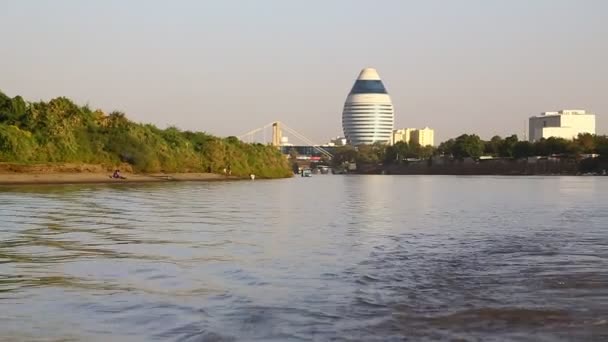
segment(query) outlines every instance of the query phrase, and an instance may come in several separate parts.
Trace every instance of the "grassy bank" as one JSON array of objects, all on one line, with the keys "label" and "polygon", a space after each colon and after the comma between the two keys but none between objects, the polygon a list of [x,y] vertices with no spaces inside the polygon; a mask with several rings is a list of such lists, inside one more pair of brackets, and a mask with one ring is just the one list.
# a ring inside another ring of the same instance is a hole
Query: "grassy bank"
[{"label": "grassy bank", "polygon": [[225,168],[231,169],[231,175],[243,177],[253,173],[260,178],[272,178],[287,177],[292,174],[289,166],[285,159],[275,148],[260,144],[245,144],[235,137],[221,138],[202,132],[182,131],[174,127],[161,129],[153,125],[132,122],[121,112],[105,113],[99,110],[92,110],[87,106],[78,106],[68,99],[61,97],[49,101],[27,102],[19,96],[11,98],[0,92],[0,161],[18,173],[45,165],[51,168],[61,165],[74,165],[85,169],[94,164],[95,172],[116,167],[137,173],[222,173]]}]

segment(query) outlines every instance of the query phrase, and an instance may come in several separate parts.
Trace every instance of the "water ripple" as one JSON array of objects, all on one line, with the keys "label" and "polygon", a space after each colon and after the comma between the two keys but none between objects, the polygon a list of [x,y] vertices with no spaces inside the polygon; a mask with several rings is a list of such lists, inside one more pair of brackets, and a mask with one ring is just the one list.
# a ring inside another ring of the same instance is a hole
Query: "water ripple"
[{"label": "water ripple", "polygon": [[608,235],[606,229],[608,185],[603,178],[479,177],[320,176],[307,179],[245,182],[0,188],[0,340],[317,341],[373,341],[434,340],[535,341],[608,340]]}]

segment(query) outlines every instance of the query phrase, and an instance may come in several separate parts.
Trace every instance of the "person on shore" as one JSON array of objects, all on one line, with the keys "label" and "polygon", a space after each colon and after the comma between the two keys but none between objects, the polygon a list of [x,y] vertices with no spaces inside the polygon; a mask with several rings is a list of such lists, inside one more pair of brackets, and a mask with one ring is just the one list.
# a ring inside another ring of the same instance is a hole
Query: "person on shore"
[{"label": "person on shore", "polygon": [[116,169],[111,177],[111,178],[116,179],[126,179],[126,177],[122,176],[120,172],[120,170]]}]

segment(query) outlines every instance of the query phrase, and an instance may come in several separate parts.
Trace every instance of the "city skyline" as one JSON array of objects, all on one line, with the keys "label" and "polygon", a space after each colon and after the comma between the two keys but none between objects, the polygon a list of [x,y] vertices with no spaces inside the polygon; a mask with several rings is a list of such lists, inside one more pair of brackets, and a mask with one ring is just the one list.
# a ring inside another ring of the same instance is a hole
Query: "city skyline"
[{"label": "city skyline", "polygon": [[382,1],[371,12],[367,1],[308,2],[304,4],[265,1],[254,5],[243,2],[205,2],[185,1],[175,4],[142,1],[91,3],[72,1],[24,2],[8,1],[0,14],[0,29],[9,33],[0,49],[0,89],[8,95],[47,100],[60,95],[105,111],[122,110],[133,120],[165,126],[174,125],[182,129],[203,130],[220,136],[239,135],[272,120],[282,120],[319,144],[342,134],[341,119],[342,107],[357,72],[366,66],[378,69],[395,105],[395,128],[431,126],[436,130],[436,143],[466,132],[483,136],[518,134],[522,139],[530,116],[563,108],[582,108],[597,114],[597,134],[607,133],[607,121],[602,119],[607,110],[605,61],[608,56],[608,24],[601,19],[608,7],[604,1],[493,2],[463,1],[459,3]]}]

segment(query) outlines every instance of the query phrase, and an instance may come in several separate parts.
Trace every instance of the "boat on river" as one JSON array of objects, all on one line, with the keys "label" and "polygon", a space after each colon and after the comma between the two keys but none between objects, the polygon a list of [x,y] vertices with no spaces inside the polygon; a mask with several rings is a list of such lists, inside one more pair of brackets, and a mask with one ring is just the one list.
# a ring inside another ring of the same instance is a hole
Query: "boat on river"
[{"label": "boat on river", "polygon": [[312,171],[309,169],[303,169],[301,172],[301,177],[312,177]]}]

